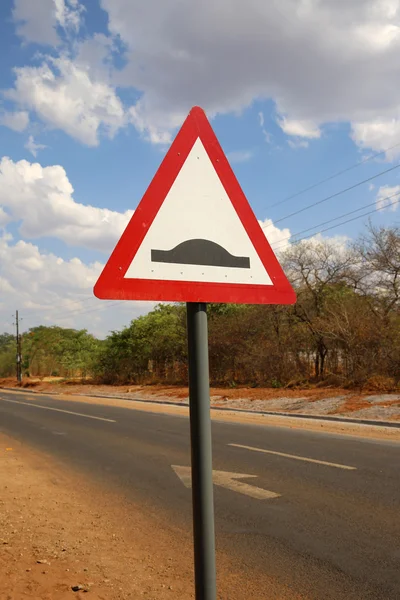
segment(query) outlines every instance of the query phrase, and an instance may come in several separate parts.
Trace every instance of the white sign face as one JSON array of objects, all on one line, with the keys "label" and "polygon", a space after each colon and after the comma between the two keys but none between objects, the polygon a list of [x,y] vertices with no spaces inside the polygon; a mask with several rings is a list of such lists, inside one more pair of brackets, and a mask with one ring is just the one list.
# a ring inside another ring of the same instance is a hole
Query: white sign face
[{"label": "white sign face", "polygon": [[200,138],[197,138],[185,162],[147,232],[143,241],[125,275],[125,279],[135,279],[223,283],[263,285],[272,285],[271,279],[265,269],[217,174]]}]

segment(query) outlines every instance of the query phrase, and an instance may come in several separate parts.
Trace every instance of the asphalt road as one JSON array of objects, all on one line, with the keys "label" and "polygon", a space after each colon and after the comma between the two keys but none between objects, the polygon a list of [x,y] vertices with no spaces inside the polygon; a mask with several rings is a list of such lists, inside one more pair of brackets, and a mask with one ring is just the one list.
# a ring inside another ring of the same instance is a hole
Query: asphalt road
[{"label": "asphalt road", "polygon": [[[400,599],[400,444],[282,428],[213,422],[214,470],[249,475],[233,481],[230,476],[217,474],[215,480],[229,487],[215,486],[217,548],[232,555],[239,566],[253,578],[262,572],[283,582],[297,592],[313,599],[351,600]],[[187,528],[191,527],[191,494],[172,467],[190,466],[189,423],[186,417],[66,401],[38,395],[30,396],[0,391],[0,430],[53,455],[92,477],[163,513],[168,522]],[[270,597],[267,589],[257,600]],[[184,479],[185,468],[177,470]]]}]

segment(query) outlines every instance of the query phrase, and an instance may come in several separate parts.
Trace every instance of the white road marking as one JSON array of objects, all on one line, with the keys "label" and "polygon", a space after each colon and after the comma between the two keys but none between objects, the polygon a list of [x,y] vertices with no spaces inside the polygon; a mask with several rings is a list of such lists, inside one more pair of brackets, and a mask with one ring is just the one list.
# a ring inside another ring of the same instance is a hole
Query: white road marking
[{"label": "white road marking", "polygon": [[324,461],[309,458],[295,455],[288,454],[276,451],[262,449],[260,448],[237,444],[231,443],[229,446],[240,448],[252,451],[270,454],[302,461],[309,462],[342,469],[347,470],[357,470],[356,467]]},{"label": "white road marking", "polygon": [[[217,471],[213,470],[213,482],[214,484],[251,497],[259,500],[270,499],[280,497],[280,494],[238,481],[237,479],[258,477],[255,475],[243,474],[221,471]],[[182,482],[187,488],[191,489],[191,467],[184,466],[170,465]]]},{"label": "white road marking", "polygon": [[116,423],[116,421],[111,419],[104,418],[76,412],[55,408],[42,406],[37,404],[20,401],[11,400],[0,397],[0,400],[11,403],[24,405],[37,408],[54,411],[83,417],[107,422]]}]

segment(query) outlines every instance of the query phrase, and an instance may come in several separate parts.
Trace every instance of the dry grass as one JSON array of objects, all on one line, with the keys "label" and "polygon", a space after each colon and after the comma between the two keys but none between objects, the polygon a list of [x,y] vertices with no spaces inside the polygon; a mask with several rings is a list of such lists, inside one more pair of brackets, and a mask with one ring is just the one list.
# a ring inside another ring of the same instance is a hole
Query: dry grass
[{"label": "dry grass", "polygon": [[[24,379],[22,388],[31,388],[39,392],[56,392],[67,394],[86,393],[119,395],[134,394],[147,397],[153,396],[183,400],[188,397],[188,387],[182,386],[162,385],[158,384],[150,385],[134,385],[130,386],[95,384],[89,380],[84,382],[73,380],[56,379],[41,380],[34,378]],[[311,402],[322,399],[351,394],[351,392],[342,388],[323,387],[302,389],[272,388],[255,388],[243,386],[232,388],[211,387],[210,392],[211,396],[225,400],[233,399],[266,400],[281,398],[297,398],[301,397],[308,398]],[[18,387],[15,378],[0,379],[0,387]]]},{"label": "dry grass", "polygon": [[[363,409],[378,407],[383,409],[393,407],[400,407],[400,402],[397,398],[381,399],[372,403],[366,399],[370,395],[372,390],[364,389],[357,393],[348,389],[329,387],[318,387],[303,389],[299,388],[295,389],[254,388],[242,386],[234,388],[227,388],[211,387],[210,392],[213,406],[223,404],[229,407],[229,401],[245,400],[248,411],[252,409],[252,403],[257,401],[266,402],[262,407],[265,411],[271,410],[268,405],[270,401],[275,401],[281,399],[291,399],[295,400],[301,398],[310,403],[331,398],[343,397],[343,402],[328,414],[339,414],[354,413]],[[156,400],[167,400],[184,403],[188,398],[188,388],[184,386],[161,385],[123,386],[99,385],[88,380],[83,382],[74,380],[52,380],[44,381],[28,379],[23,382],[22,387],[38,392],[62,394],[68,396],[87,394],[98,396],[116,396],[129,399]],[[18,387],[14,378],[0,379],[0,387]],[[382,391],[383,381],[374,381],[381,393],[387,393],[386,388]],[[392,411],[390,419],[395,418]],[[381,418],[385,419],[383,411]],[[275,406],[274,410],[280,410]]]}]

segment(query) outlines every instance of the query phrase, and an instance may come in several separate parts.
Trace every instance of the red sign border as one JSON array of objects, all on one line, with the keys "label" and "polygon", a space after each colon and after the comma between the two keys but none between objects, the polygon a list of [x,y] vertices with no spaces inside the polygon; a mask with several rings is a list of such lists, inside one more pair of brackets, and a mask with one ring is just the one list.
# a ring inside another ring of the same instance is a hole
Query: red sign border
[{"label": "red sign border", "polygon": [[[160,166],[104,268],[94,288],[95,297],[102,299],[158,301],[233,303],[258,304],[293,304],[296,300],[296,296],[265,236],[247,200],[204,112],[200,107],[194,107],[190,112]],[[129,267],[195,142],[199,137],[258,255],[270,277],[273,285],[240,284],[123,278]]]}]

